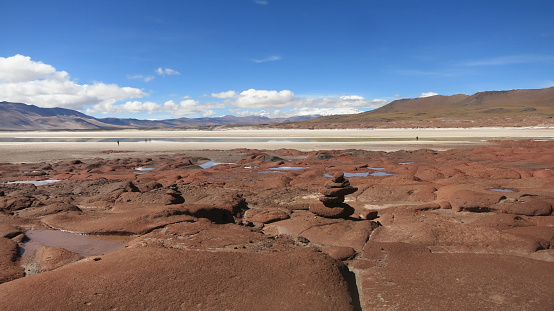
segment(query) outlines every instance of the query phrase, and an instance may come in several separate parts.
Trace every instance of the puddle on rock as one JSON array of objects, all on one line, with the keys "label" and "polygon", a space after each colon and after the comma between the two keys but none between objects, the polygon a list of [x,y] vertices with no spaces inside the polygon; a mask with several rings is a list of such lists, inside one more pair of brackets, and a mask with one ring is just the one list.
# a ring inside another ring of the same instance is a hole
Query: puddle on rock
[{"label": "puddle on rock", "polygon": [[506,193],[512,193],[515,191],[510,189],[495,188],[491,188],[486,190],[492,191]]},{"label": "puddle on rock", "polygon": [[402,165],[406,165],[416,163],[414,162],[400,162],[397,164]]},{"label": "puddle on rock", "polygon": [[358,173],[344,173],[344,176],[347,177],[365,177],[369,176],[369,172],[360,172]]},{"label": "puddle on rock", "polygon": [[0,184],[19,184],[17,183],[24,184],[32,184],[36,186],[40,186],[49,184],[61,181],[62,180],[58,180],[50,179],[49,180],[33,181],[16,181],[1,183]]},{"label": "puddle on rock", "polygon": [[203,169],[206,169],[211,168],[218,165],[223,164],[237,164],[235,163],[226,163],[216,162],[212,160],[209,161],[204,163],[197,165]]},{"label": "puddle on rock", "polygon": [[[380,172],[372,172],[374,173],[366,172],[362,172],[352,173],[344,172],[344,177],[358,177],[377,176],[391,176],[395,174],[391,174],[384,172],[378,171]],[[324,174],[324,177],[333,177],[332,175],[328,174]]]},{"label": "puddle on rock", "polygon": [[370,176],[391,176],[395,174],[392,174],[384,172],[373,172],[375,173],[371,173]]},{"label": "puddle on rock", "polygon": [[100,255],[120,249],[124,247],[125,242],[103,240],[87,236],[80,235],[68,232],[45,230],[30,230],[24,234],[30,239],[25,245],[23,249],[23,253],[31,251],[38,246],[46,246],[62,248],[85,257]]},{"label": "puddle on rock", "polygon": [[139,171],[137,172],[133,172],[138,175],[148,173],[148,172],[153,170],[156,168],[152,168],[146,167],[148,168],[142,167],[138,167],[133,170]]},{"label": "puddle on rock", "polygon": [[287,171],[296,170],[307,169],[310,167],[300,167],[286,166],[282,166],[281,167],[271,168],[268,169],[275,171]]}]

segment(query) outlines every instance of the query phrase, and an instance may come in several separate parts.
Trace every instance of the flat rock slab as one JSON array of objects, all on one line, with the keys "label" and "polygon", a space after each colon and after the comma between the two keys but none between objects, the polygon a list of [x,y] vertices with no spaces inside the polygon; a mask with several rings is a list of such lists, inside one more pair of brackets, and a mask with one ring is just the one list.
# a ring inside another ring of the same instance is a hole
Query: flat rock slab
[{"label": "flat rock slab", "polygon": [[342,219],[329,219],[316,216],[311,213],[304,213],[290,219],[273,223],[264,227],[264,232],[269,235],[277,236],[283,234],[296,238],[301,237],[307,238],[310,242],[326,246],[330,246],[351,247],[357,251],[361,251],[373,230],[378,227],[378,223],[367,220],[354,221]]},{"label": "flat rock slab", "polygon": [[47,216],[42,219],[43,223],[54,228],[87,234],[112,234],[121,235],[144,234],[154,229],[163,227],[169,224],[187,221],[192,221],[197,219],[191,215],[187,215],[188,211],[179,208],[162,207],[158,208],[152,208],[133,210],[122,212],[108,212],[86,213],[73,212],[56,214]]},{"label": "flat rock slab", "polygon": [[305,250],[269,253],[248,253],[189,251],[149,248],[128,248],[99,258],[83,260],[52,271],[20,279],[0,285],[0,310],[7,310],[96,310],[306,310],[353,310],[351,297],[342,273],[344,266],[324,254]]},{"label": "flat rock slab", "polygon": [[516,310],[552,310],[554,303],[553,289],[554,285],[554,263],[513,256],[478,254],[459,254],[431,253],[427,248],[403,243],[375,243],[369,242],[364,250],[364,257],[377,263],[374,267],[365,270],[361,276],[363,304],[367,310]]}]

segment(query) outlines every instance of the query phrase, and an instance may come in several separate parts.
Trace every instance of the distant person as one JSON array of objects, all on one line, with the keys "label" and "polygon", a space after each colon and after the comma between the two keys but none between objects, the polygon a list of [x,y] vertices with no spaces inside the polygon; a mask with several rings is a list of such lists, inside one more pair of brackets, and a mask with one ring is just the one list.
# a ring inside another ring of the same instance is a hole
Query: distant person
[{"label": "distant person", "polygon": [[416,141],[420,140],[419,139],[417,135],[416,137]]},{"label": "distant person", "polygon": [[120,142],[121,141],[117,140],[117,144],[119,147]]}]

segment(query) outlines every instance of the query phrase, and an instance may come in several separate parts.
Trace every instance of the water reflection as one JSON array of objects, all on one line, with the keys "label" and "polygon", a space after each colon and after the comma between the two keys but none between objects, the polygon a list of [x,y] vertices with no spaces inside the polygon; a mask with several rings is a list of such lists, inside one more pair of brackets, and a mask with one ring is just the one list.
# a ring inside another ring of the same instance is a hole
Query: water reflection
[{"label": "water reflection", "polygon": [[16,181],[0,183],[1,184],[32,184],[36,186],[46,185],[52,183],[58,182],[62,180],[48,179],[50,180],[32,181]]},{"label": "water reflection", "polygon": [[45,230],[30,230],[24,234],[30,239],[25,246],[26,251],[30,248],[36,247],[36,245],[62,248],[85,257],[99,255],[120,249],[124,246],[123,242],[101,240],[68,232]]}]

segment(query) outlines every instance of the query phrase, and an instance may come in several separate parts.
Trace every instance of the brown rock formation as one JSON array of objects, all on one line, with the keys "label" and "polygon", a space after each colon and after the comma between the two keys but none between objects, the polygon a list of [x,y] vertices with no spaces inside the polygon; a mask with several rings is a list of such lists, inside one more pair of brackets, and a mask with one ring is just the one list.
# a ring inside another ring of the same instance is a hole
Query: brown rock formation
[{"label": "brown rock formation", "polygon": [[326,183],[325,186],[320,192],[324,195],[319,198],[320,203],[314,203],[310,205],[310,211],[322,217],[335,218],[342,218],[350,216],[354,213],[354,209],[349,205],[344,203],[344,197],[357,191],[359,189],[351,186],[350,187],[350,182],[344,178],[344,173],[338,173],[333,176],[331,181]]}]

